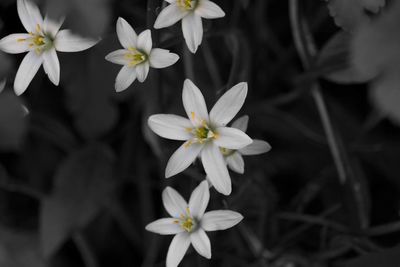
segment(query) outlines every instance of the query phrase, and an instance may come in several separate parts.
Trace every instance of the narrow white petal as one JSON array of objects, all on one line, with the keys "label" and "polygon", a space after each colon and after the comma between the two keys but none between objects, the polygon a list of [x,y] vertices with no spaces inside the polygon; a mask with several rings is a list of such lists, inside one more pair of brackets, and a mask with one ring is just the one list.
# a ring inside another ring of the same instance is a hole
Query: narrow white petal
[{"label": "narrow white petal", "polygon": [[145,52],[148,56],[151,52],[152,46],[152,39],[151,32],[149,29],[140,33],[137,39],[137,48],[141,51]]},{"label": "narrow white petal", "polygon": [[153,48],[149,56],[150,67],[154,68],[164,68],[170,66],[174,64],[179,60],[179,56],[178,55],[174,53],[170,53],[169,50],[157,48],[154,49]]},{"label": "narrow white petal", "polygon": [[183,18],[182,21],[182,27],[183,35],[189,50],[193,53],[196,53],[198,47],[201,43],[203,38],[203,27],[201,17],[195,14],[196,13],[191,13]]},{"label": "narrow white petal", "polygon": [[97,44],[99,40],[89,39],[91,38],[86,38],[73,34],[72,34],[70,30],[62,30],[56,35],[54,43],[57,51],[64,52],[77,52],[85,50],[90,48],[96,44]]},{"label": "narrow white petal", "polygon": [[201,182],[192,193],[189,202],[189,208],[192,216],[197,219],[200,220],[204,213],[208,205],[210,197],[209,189],[209,185],[206,179],[205,181]]},{"label": "narrow white petal", "polygon": [[249,145],[239,150],[240,153],[244,155],[256,155],[265,153],[271,150],[271,148],[270,144],[265,141],[261,140],[254,139],[253,141],[254,142]]},{"label": "narrow white petal", "polygon": [[245,147],[252,143],[252,139],[245,133],[235,128],[229,127],[220,127],[215,130],[218,134],[217,138],[214,139],[214,143],[220,147],[231,149],[240,149]]},{"label": "narrow white petal", "polygon": [[117,21],[117,27],[116,25],[117,34],[119,41],[123,47],[127,49],[131,47],[136,47],[137,45],[137,35],[136,33],[129,23],[124,19],[120,17]]},{"label": "narrow white petal", "polygon": [[53,84],[57,86],[59,85],[60,77],[60,65],[58,57],[55,49],[51,49],[47,51],[46,51],[42,54],[43,58],[43,65],[45,72],[48,76],[50,80]]},{"label": "narrow white petal", "polygon": [[225,195],[230,195],[232,190],[231,185],[231,180],[223,157],[219,149],[216,145],[209,143],[204,148],[201,155],[202,163],[206,173],[210,181],[213,185],[217,191]]},{"label": "narrow white petal", "polygon": [[123,65],[127,65],[129,62],[125,57],[128,52],[128,51],[124,49],[121,49],[114,51],[108,54],[105,58],[106,60],[111,62],[115,64]]},{"label": "narrow white petal", "polygon": [[176,223],[177,219],[175,218],[163,218],[158,220],[157,220],[149,224],[145,227],[146,230],[152,232],[163,235],[167,235],[176,234],[180,233],[184,231],[182,227],[181,227],[179,223]]},{"label": "narrow white petal", "polygon": [[174,189],[170,187],[166,187],[162,192],[162,196],[163,204],[166,210],[171,216],[175,218],[179,218],[182,214],[186,214],[186,212],[188,205],[187,203],[179,193]]},{"label": "narrow white petal", "polygon": [[246,132],[248,127],[249,117],[250,116],[245,115],[236,120],[232,123],[231,127],[234,128],[238,129],[244,132]]},{"label": "narrow white petal", "polygon": [[166,267],[177,267],[185,255],[188,248],[189,248],[190,244],[190,238],[188,233],[184,232],[177,234],[173,239],[169,247],[166,262]]},{"label": "narrow white petal", "polygon": [[181,140],[185,141],[190,139],[193,136],[188,132],[192,127],[191,121],[186,118],[180,116],[167,114],[158,114],[150,116],[148,120],[148,124],[151,130],[158,135],[164,138],[175,140]]},{"label": "narrow white petal", "polygon": [[126,89],[135,81],[136,77],[136,72],[135,68],[127,66],[123,66],[118,74],[116,78],[115,84],[115,88],[116,92],[120,92],[125,90]]},{"label": "narrow white petal", "polygon": [[248,88],[247,83],[243,82],[236,85],[229,90],[219,99],[210,112],[210,119],[215,125],[220,126],[224,126],[228,124],[236,115],[239,111],[243,105],[247,94]]},{"label": "narrow white petal", "polygon": [[47,16],[46,16],[43,24],[44,32],[49,33],[50,33],[52,37],[55,37],[59,31],[64,21],[64,18],[62,18],[56,21],[54,21]]},{"label": "narrow white petal", "polygon": [[209,239],[207,235],[203,229],[199,228],[194,232],[190,234],[190,239],[193,246],[198,253],[202,256],[208,259],[212,258],[211,257],[211,244]]},{"label": "narrow white petal", "polygon": [[209,122],[209,118],[207,108],[204,97],[198,87],[190,80],[186,79],[184,83],[182,97],[184,107],[188,117],[189,117],[193,124],[194,125],[198,126],[202,125],[203,121]]},{"label": "narrow white petal", "polygon": [[212,2],[208,0],[201,0],[199,3],[199,4],[195,11],[197,15],[207,19],[211,19],[220,18],[225,16],[225,13],[219,6]]},{"label": "narrow white petal", "polygon": [[202,149],[203,145],[197,144],[190,144],[190,140],[189,140],[179,147],[170,158],[167,164],[165,173],[165,177],[168,178],[173,176],[183,171],[191,165],[200,153]]},{"label": "narrow white petal", "polygon": [[19,17],[25,29],[29,32],[35,32],[38,24],[41,28],[43,24],[43,19],[37,6],[31,2],[26,0],[18,0],[17,3],[17,9]]},{"label": "narrow white petal", "polygon": [[15,54],[27,52],[29,49],[29,42],[25,39],[32,37],[28,34],[12,34],[5,37],[0,40],[0,49],[6,53]]},{"label": "narrow white petal", "polygon": [[175,4],[174,3],[166,7],[161,11],[156,20],[154,26],[155,29],[158,29],[168,27],[174,24],[180,20],[188,14],[188,12],[183,10]]},{"label": "narrow white petal", "polygon": [[20,95],[25,92],[25,91],[31,82],[33,78],[39,69],[43,61],[42,57],[38,56],[34,51],[30,51],[24,58],[20,65],[15,78],[14,85],[14,90],[17,95]]},{"label": "narrow white petal", "polygon": [[231,155],[227,157],[226,156],[226,161],[228,165],[228,166],[231,170],[236,172],[240,174],[243,174],[244,172],[244,162],[243,158],[240,153],[236,152]]},{"label": "narrow white petal", "polygon": [[239,213],[233,211],[227,210],[216,210],[214,211],[206,212],[203,217],[201,223],[201,227],[206,231],[213,231],[224,230],[232,227],[239,223],[243,218],[243,216]]},{"label": "narrow white petal", "polygon": [[140,64],[135,67],[136,72],[138,81],[142,83],[143,82],[145,81],[147,77],[149,72],[150,66],[148,61],[147,61]]}]

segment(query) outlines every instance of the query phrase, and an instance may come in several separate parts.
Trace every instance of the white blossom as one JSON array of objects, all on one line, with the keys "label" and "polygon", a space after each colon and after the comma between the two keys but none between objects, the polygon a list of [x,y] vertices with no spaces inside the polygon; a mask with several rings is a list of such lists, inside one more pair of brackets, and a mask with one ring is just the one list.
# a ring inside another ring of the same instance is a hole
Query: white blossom
[{"label": "white blossom", "polygon": [[147,225],[146,230],[163,235],[175,235],[169,247],[166,263],[166,267],[175,267],[179,265],[191,243],[195,250],[203,257],[210,259],[212,254],[210,241],[205,231],[213,231],[224,230],[233,227],[243,219],[242,215],[236,212],[228,210],[218,210],[205,212],[210,198],[208,182],[204,180],[192,193],[188,204],[179,193],[172,188],[168,187],[164,190],[162,196],[164,207],[171,217],[157,220]]},{"label": "white blossom", "polygon": [[199,45],[201,44],[203,36],[203,29],[202,18],[207,19],[214,19],[224,17],[225,15],[224,11],[217,5],[211,1],[207,0],[165,0],[171,5],[169,5],[161,11],[154,24],[154,28],[158,29],[168,27],[174,24],[180,20],[182,20],[182,29],[184,38],[189,49],[192,53],[196,52]]},{"label": "white blossom", "polygon": [[124,65],[117,76],[115,84],[115,88],[117,92],[127,89],[137,78],[139,82],[144,82],[147,77],[150,67],[155,68],[164,68],[173,65],[178,61],[179,57],[177,54],[171,53],[167,50],[158,48],[152,48],[152,39],[150,30],[146,30],[137,35],[133,28],[123,18],[119,18],[116,25],[118,38],[124,49],[117,50],[107,55],[105,59],[115,64]]},{"label": "white blossom", "polygon": [[171,156],[168,162],[165,173],[166,179],[181,172],[190,166],[197,157],[200,156],[205,171],[212,184],[218,192],[227,195],[231,194],[231,181],[227,167],[224,158],[219,148],[225,148],[238,150],[245,147],[252,143],[252,139],[242,131],[238,129],[226,126],[240,110],[245,100],[247,93],[247,83],[242,82],[236,85],[226,92],[217,102],[209,113],[203,96],[199,89],[188,79],[184,83],[182,97],[185,110],[189,119],[177,115],[163,114],[152,115],[148,120],[149,127],[158,135],[165,138],[175,140],[181,140],[186,142]]},{"label": "white blossom", "polygon": [[47,17],[43,18],[37,6],[28,0],[17,0],[17,8],[19,17],[27,33],[19,33],[9,35],[0,40],[0,49],[6,53],[15,54],[29,52],[21,63],[16,75],[14,83],[14,89],[17,95],[21,95],[27,88],[42,64],[44,70],[53,84],[58,86],[60,78],[60,64],[58,59],[57,52],[74,52],[86,50],[96,44],[97,40],[82,38],[73,34],[68,30],[60,30],[63,21],[53,21]]},{"label": "white blossom", "polygon": [[[268,142],[261,140],[253,139],[253,143],[243,148],[237,150],[224,148],[220,148],[221,151],[225,158],[226,162],[228,166],[231,170],[241,174],[245,173],[244,172],[244,161],[242,156],[257,155],[265,153],[271,150],[271,147]],[[247,130],[249,118],[247,115],[245,115],[236,120],[232,123],[231,127],[238,129],[244,132],[248,131]]]}]

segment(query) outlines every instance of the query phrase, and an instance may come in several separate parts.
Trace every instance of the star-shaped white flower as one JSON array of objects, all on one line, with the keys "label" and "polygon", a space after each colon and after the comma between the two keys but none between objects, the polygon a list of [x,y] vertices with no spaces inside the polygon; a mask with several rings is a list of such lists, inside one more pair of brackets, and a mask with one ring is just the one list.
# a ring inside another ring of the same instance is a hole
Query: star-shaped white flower
[{"label": "star-shaped white flower", "polygon": [[117,76],[115,84],[115,88],[117,92],[127,89],[137,78],[139,82],[144,82],[147,77],[150,67],[155,68],[164,68],[173,65],[179,60],[179,56],[164,49],[156,48],[152,48],[151,30],[146,30],[137,35],[133,28],[123,18],[119,18],[117,22],[117,33],[119,41],[124,49],[117,50],[107,55],[105,59],[115,64],[124,65]]},{"label": "star-shaped white flower", "polygon": [[188,79],[184,83],[182,98],[185,110],[189,119],[176,115],[162,114],[152,115],[148,120],[149,127],[157,134],[162,137],[169,139],[186,141],[171,157],[168,162],[165,173],[166,179],[181,172],[190,166],[199,155],[206,173],[212,184],[218,192],[227,195],[231,194],[231,181],[227,167],[223,156],[220,150],[221,147],[235,150],[243,148],[252,143],[252,139],[242,131],[231,127],[225,127],[235,116],[238,113],[244,102],[247,94],[247,83],[242,82],[233,87],[222,96],[214,106],[209,115],[208,113],[205,101],[203,96],[199,89]]},{"label": "star-shaped white flower", "polygon": [[11,34],[0,40],[0,49],[6,53],[15,54],[28,52],[18,69],[14,83],[14,90],[17,95],[21,95],[27,88],[42,64],[45,71],[52,83],[58,86],[60,78],[60,65],[56,51],[63,52],[76,52],[85,50],[95,45],[98,41],[96,40],[82,38],[73,34],[68,30],[60,30],[63,21],[55,22],[46,17],[44,20],[38,8],[38,7],[29,1],[25,0],[17,0],[17,8],[20,20],[28,33]]},{"label": "star-shaped white flower", "polygon": [[224,17],[225,15],[224,11],[216,4],[208,0],[164,0],[171,4],[161,11],[154,24],[154,28],[158,29],[168,27],[182,19],[182,29],[184,38],[189,49],[192,53],[196,52],[199,45],[201,44],[203,36],[203,31],[202,18],[209,19],[214,19]]},{"label": "star-shaped white flower", "polygon": [[[225,158],[227,164],[230,169],[238,173],[243,174],[244,172],[244,161],[242,156],[253,155],[257,155],[265,153],[271,150],[271,147],[268,142],[261,140],[253,139],[253,143],[245,147],[238,150],[234,150],[225,148],[220,148],[221,151]],[[232,123],[231,127],[238,129],[244,132],[248,131],[247,130],[249,118],[247,115],[245,115],[236,120]]]},{"label": "star-shaped white flower", "polygon": [[205,212],[210,198],[208,182],[204,180],[192,193],[188,204],[177,191],[169,187],[164,190],[162,196],[164,207],[172,218],[162,218],[147,225],[146,230],[163,235],[175,235],[169,247],[166,263],[166,267],[175,267],[179,265],[191,243],[195,250],[202,256],[209,259],[211,258],[211,246],[210,241],[205,231],[213,231],[224,230],[233,227],[243,219],[242,215],[236,212],[228,210],[218,210]]}]

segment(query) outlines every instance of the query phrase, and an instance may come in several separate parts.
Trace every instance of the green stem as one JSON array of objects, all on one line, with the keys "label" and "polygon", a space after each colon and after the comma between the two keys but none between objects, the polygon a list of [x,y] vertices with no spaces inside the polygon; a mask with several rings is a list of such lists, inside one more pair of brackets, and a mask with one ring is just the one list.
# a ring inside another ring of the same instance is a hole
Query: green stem
[{"label": "green stem", "polygon": [[[338,136],[335,135],[327,107],[318,82],[314,82],[311,93],[313,97],[319,113],[327,139],[328,143],[339,177],[340,183],[345,184],[347,176],[344,160],[341,152],[339,146]],[[298,0],[289,0],[289,7],[291,24],[293,37],[297,51],[305,69],[309,69],[311,66],[311,61],[316,52],[314,46],[311,41],[311,36],[304,34],[304,29],[302,28],[304,21],[301,19]]]}]

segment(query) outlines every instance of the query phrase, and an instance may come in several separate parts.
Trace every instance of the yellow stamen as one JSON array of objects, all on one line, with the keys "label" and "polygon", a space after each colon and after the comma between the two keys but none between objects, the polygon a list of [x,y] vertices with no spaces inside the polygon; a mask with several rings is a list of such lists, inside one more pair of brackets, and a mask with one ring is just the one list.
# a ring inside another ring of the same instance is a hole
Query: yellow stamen
[{"label": "yellow stamen", "polygon": [[23,42],[27,40],[24,38],[20,38],[16,40],[18,41],[16,42]]},{"label": "yellow stamen", "polygon": [[127,49],[131,52],[126,53],[124,57],[129,61],[128,66],[132,67],[137,65],[147,60],[147,55],[141,52],[135,48],[131,47]]},{"label": "yellow stamen", "polygon": [[177,5],[181,8],[185,10],[192,10],[197,6],[198,2],[197,0],[178,0],[177,3]]}]

